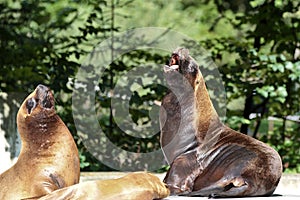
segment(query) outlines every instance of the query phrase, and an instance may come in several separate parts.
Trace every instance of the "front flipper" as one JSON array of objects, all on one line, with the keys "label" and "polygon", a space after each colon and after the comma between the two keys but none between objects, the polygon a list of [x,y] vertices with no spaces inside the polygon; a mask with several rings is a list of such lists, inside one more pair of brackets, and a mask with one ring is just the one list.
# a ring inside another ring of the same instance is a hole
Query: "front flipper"
[{"label": "front flipper", "polygon": [[164,181],[167,185],[172,195],[188,195],[193,189],[195,179],[197,178],[200,172],[200,167],[197,161],[196,156],[196,151],[191,151],[177,157],[171,165],[164,179]]},{"label": "front flipper", "polygon": [[234,197],[243,196],[245,192],[249,190],[249,184],[241,177],[236,177],[230,180],[223,180],[215,183],[199,190],[191,192],[188,196],[207,196],[211,198],[222,197],[229,197],[236,196]]}]

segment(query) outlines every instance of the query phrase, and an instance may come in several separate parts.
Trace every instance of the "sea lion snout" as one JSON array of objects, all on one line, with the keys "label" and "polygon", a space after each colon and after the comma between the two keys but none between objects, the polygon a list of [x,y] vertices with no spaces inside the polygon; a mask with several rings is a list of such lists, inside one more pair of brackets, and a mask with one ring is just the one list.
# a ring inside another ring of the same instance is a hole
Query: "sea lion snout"
[{"label": "sea lion snout", "polygon": [[189,55],[189,53],[188,49],[182,48],[178,48],[178,49],[174,51],[172,55],[171,60],[175,60],[176,64],[177,62],[179,66],[179,71],[183,74],[189,74],[193,73],[194,77],[198,71],[198,65],[194,59]]},{"label": "sea lion snout", "polygon": [[[181,58],[187,56],[186,55],[185,49],[181,48],[177,50],[176,50],[173,52],[171,57],[168,62],[164,67],[164,71],[166,72],[179,71],[183,71],[180,68],[182,65],[183,64],[179,62],[183,59]],[[184,51],[184,56],[182,55],[181,51]]]},{"label": "sea lion snout", "polygon": [[45,108],[52,108],[54,105],[54,99],[53,95],[51,91],[48,87],[45,86],[40,84],[40,85],[37,86],[36,91],[37,97],[38,97],[40,101],[40,105]]},{"label": "sea lion snout", "polygon": [[35,108],[37,104],[35,98],[31,98],[29,99],[28,99],[26,103],[27,113],[30,114],[34,108]]},{"label": "sea lion snout", "polygon": [[54,97],[51,91],[48,87],[45,86],[40,84],[41,85],[38,85],[32,94],[28,96],[24,103],[23,107],[24,108],[20,110],[26,115],[22,115],[24,116],[28,116],[33,115],[34,110],[41,110],[39,109],[46,110],[53,112],[54,110],[54,101],[55,103]]},{"label": "sea lion snout", "polygon": [[[184,83],[185,82],[189,83],[188,87],[192,86],[192,88],[195,88],[195,85],[199,83],[199,74],[201,74],[200,70],[199,72],[199,67],[195,60],[189,55],[189,50],[185,48],[177,48],[172,54],[167,65],[164,66],[164,73],[165,71],[167,77],[167,81],[169,85],[176,85],[178,86],[186,83]],[[183,82],[182,81],[178,82],[178,80],[182,79],[183,77]]]}]

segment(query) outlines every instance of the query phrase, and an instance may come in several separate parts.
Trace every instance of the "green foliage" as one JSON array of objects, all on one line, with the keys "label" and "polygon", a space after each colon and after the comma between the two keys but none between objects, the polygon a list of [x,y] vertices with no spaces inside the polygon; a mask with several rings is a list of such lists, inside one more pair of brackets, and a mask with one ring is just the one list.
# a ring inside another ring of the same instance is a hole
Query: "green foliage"
[{"label": "green foliage", "polygon": [[[55,1],[7,1],[0,4],[1,13],[0,16],[1,21],[0,30],[1,30],[0,51],[2,58],[0,62],[1,67],[0,72],[3,76],[0,77],[0,91],[30,91],[39,83],[43,83],[49,85],[56,91],[68,91],[67,85],[68,79],[68,75],[72,76],[79,65],[69,59],[74,54],[80,54],[80,51],[77,47],[78,43],[64,33],[71,31],[75,22],[78,18],[78,11],[71,3],[68,9],[61,6]],[[53,7],[57,7],[56,11],[51,11],[48,7],[49,3],[53,3]],[[73,51],[69,49],[78,49]]]},{"label": "green foliage", "polygon": [[[299,171],[299,148],[299,121],[292,126],[287,126],[285,120],[288,115],[299,115],[300,73],[300,45],[299,2],[291,0],[285,1],[281,0],[271,1],[264,0],[242,1],[206,1],[133,1],[65,0],[61,1],[47,0],[37,1],[33,0],[19,1],[8,0],[0,2],[0,92],[23,92],[28,93],[40,83],[50,86],[56,95],[58,112],[73,134],[79,149],[82,170],[113,170],[102,164],[87,150],[78,134],[73,121],[71,105],[71,95],[74,88],[74,78],[83,61],[96,45],[124,30],[137,27],[157,26],[166,27],[188,35],[198,41],[210,52],[222,75],[228,100],[227,123],[234,128],[253,132],[255,137],[271,144],[281,155],[286,168],[290,171]],[[149,137],[150,131],[141,132],[141,138],[131,136],[117,126],[118,116],[114,118],[111,105],[111,92],[119,84],[127,84],[132,96],[125,96],[129,104],[129,115],[134,123],[124,121],[124,126],[130,129],[148,126],[158,126],[151,120],[159,111],[154,101],[161,99],[167,89],[159,84],[151,84],[153,79],[160,79],[145,69],[142,77],[123,80],[124,74],[131,72],[133,76],[138,67],[149,63],[164,64],[169,54],[165,52],[153,52],[139,50],[127,53],[110,64],[99,78],[96,103],[96,110],[99,122],[108,139],[124,150],[144,153],[159,149],[159,132]],[[283,120],[270,131],[265,128],[268,116],[275,116]],[[250,118],[250,113],[258,113],[255,118]],[[95,77],[90,77],[87,82],[95,80]]]},{"label": "green foliage", "polygon": [[250,120],[244,118],[239,116],[234,115],[230,117],[228,117],[227,122],[230,127],[235,130],[238,130],[242,123],[243,124],[249,124],[251,123]]},{"label": "green foliage", "polygon": [[261,141],[267,142],[270,145],[277,150],[282,157],[284,167],[286,170],[286,172],[300,173],[299,157],[300,149],[300,135],[299,126],[297,123],[283,119],[277,119],[275,118],[269,121],[265,120],[265,125],[267,130],[266,132],[261,131],[258,137]]}]

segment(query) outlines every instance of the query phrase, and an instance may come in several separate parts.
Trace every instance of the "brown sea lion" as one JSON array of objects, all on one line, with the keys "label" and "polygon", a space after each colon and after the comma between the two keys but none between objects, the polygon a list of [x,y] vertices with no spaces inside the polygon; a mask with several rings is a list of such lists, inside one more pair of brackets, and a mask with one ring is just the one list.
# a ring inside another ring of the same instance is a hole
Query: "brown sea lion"
[{"label": "brown sea lion", "polygon": [[75,200],[99,200],[97,199],[106,200],[148,200],[159,199],[167,197],[170,193],[163,182],[156,176],[152,174],[145,172],[134,172],[120,178],[107,180],[88,181],[55,191],[54,192],[39,199],[40,200],[68,200],[66,199]]},{"label": "brown sea lion", "polygon": [[274,191],[281,177],[282,171],[282,162],[278,153],[269,146],[249,136],[240,133],[231,129],[223,124],[213,106],[206,88],[205,82],[197,64],[193,58],[189,55],[189,51],[183,48],[179,48],[173,52],[169,65],[164,66],[166,79],[171,91],[163,98],[160,116],[161,130],[161,144],[165,157],[170,164],[170,168],[167,173],[164,182],[168,185],[172,195],[223,197],[264,196],[271,195]]},{"label": "brown sea lion", "polygon": [[71,134],[66,126],[56,113],[54,107],[54,98],[49,88],[40,84],[24,101],[19,110],[17,116],[17,124],[22,143],[21,151],[17,161],[12,167],[0,175],[0,200],[34,199],[50,193],[55,190],[75,184],[79,182],[80,166],[78,152],[76,145]]}]

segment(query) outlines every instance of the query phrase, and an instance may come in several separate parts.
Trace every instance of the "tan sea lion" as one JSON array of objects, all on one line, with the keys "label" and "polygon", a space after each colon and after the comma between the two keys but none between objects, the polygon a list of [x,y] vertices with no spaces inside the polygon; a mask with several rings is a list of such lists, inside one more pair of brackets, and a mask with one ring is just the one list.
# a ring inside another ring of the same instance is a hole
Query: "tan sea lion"
[{"label": "tan sea lion", "polygon": [[277,186],[282,174],[282,162],[278,153],[269,146],[253,138],[235,131],[224,125],[221,121],[209,97],[203,77],[195,60],[189,55],[189,51],[183,48],[179,48],[173,52],[169,65],[164,66],[167,82],[170,87],[170,92],[163,98],[160,116],[161,130],[161,144],[165,157],[170,164],[170,168],[167,173],[164,182],[168,185],[172,195],[224,197],[263,196],[271,195]]},{"label": "tan sea lion", "polygon": [[23,102],[17,114],[17,124],[22,143],[21,151],[17,161],[12,167],[0,175],[0,200],[34,199],[50,193],[55,190],[79,183],[80,167],[78,152],[76,145],[71,134],[66,126],[56,113],[54,107],[54,98],[50,89],[40,84]]},{"label": "tan sea lion", "polygon": [[39,199],[40,200],[68,200],[66,199],[75,200],[99,200],[97,199],[106,200],[148,200],[159,199],[167,197],[170,193],[163,182],[156,176],[152,174],[145,172],[134,172],[120,178],[107,180],[88,181],[55,191],[54,192]]}]

